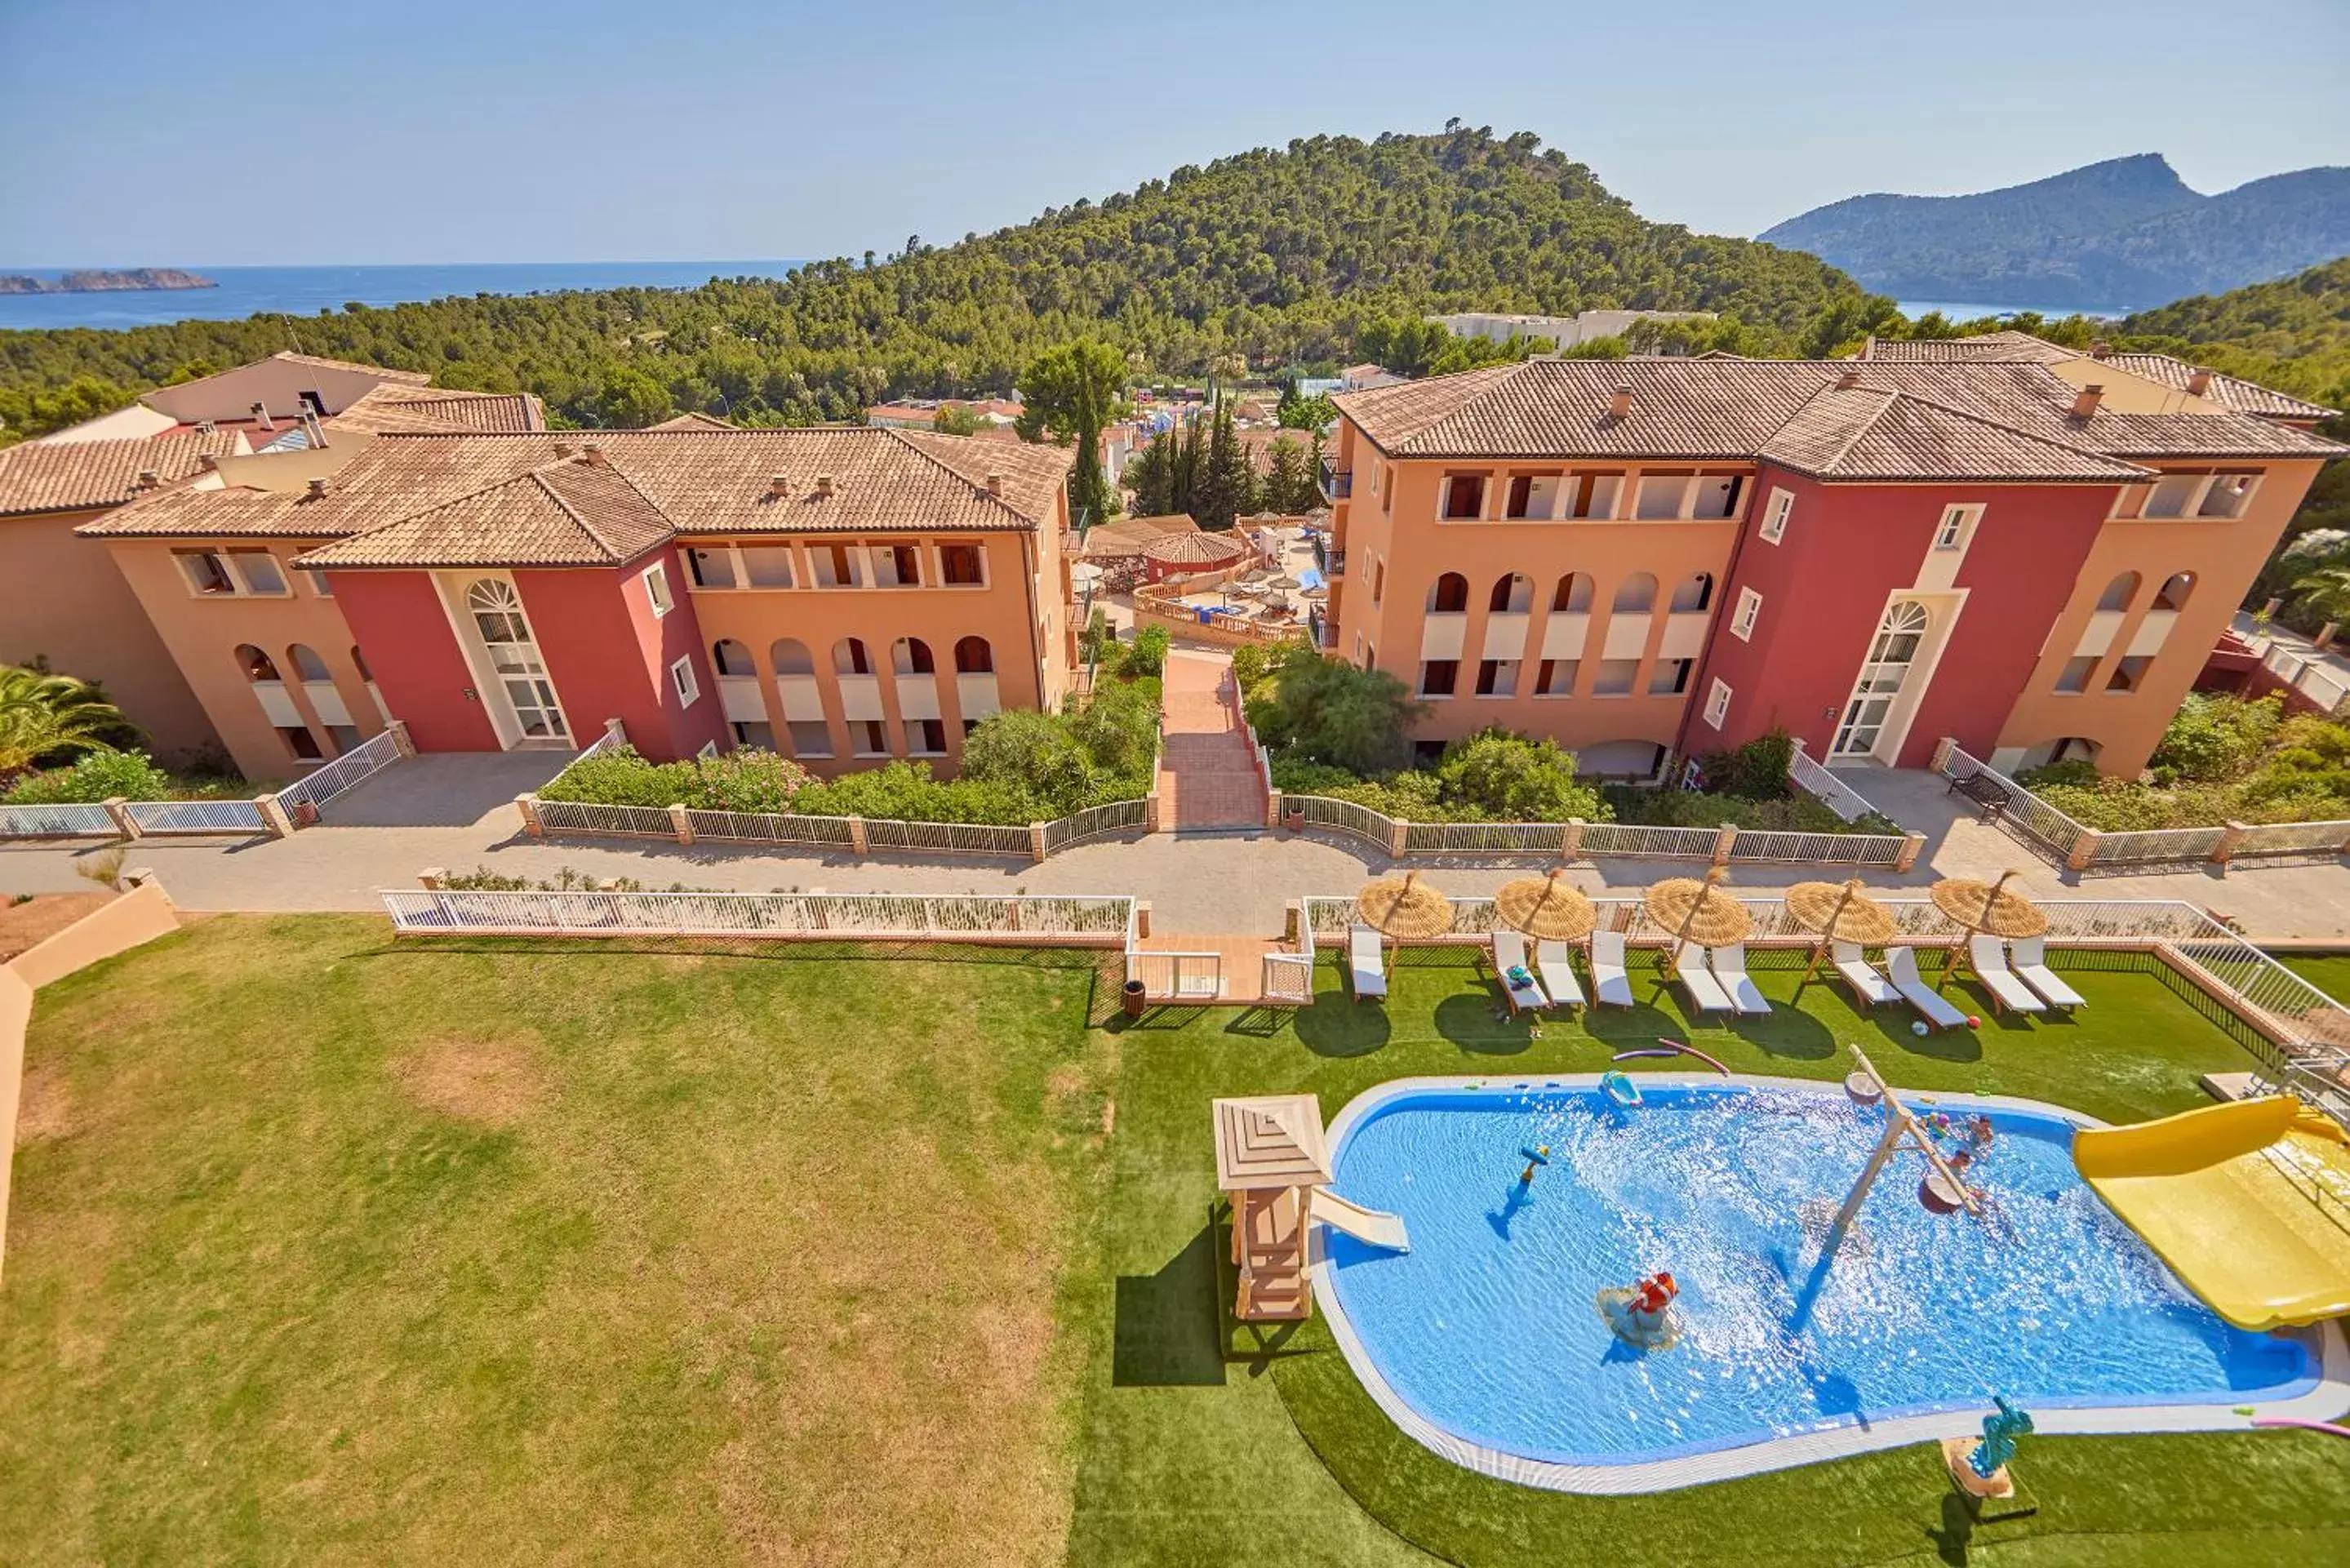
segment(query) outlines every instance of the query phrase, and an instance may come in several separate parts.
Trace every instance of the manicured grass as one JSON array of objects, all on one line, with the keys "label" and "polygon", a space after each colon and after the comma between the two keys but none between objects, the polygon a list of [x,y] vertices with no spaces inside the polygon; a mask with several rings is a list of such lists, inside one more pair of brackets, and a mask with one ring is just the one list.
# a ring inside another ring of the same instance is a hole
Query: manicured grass
[{"label": "manicured grass", "polygon": [[[1316,1005],[1295,1014],[1164,1010],[1128,1025],[1085,955],[766,949],[737,955],[487,941],[395,945],[374,919],[218,919],[44,992],[31,1048],[33,1096],[0,1301],[0,1561],[598,1561],[1378,1564],[1927,1561],[2314,1563],[2350,1551],[2350,1472],[2340,1440],[2310,1436],[2034,1440],[2022,1463],[2043,1512],[1967,1534],[1923,1449],[1644,1499],[1575,1499],[1505,1487],[1444,1464],[1396,1432],[1320,1333],[1231,1334],[1220,1311],[1207,1102],[1219,1094],[1310,1090],[1330,1116],[1362,1088],[1399,1075],[1588,1071],[1663,1033],[1691,1040],[1744,1071],[1833,1079],[1854,1039],[1900,1085],[2041,1096],[2118,1120],[2201,1104],[2195,1075],[2243,1062],[2185,993],[2144,972],[2073,971],[2092,1004],[2082,1018],[1919,1039],[1813,984],[1795,1011],[1753,1024],[1694,1028],[1646,975],[1640,1009],[1583,1024],[1501,1023],[1463,954],[1409,954],[1386,1009],[1355,1007],[1326,964]],[[1762,969],[1764,992],[1788,1001],[1795,973]]]},{"label": "manicured grass", "polygon": [[2332,954],[2283,953],[2276,955],[2279,962],[2337,1001],[2350,1002],[2350,953]]}]

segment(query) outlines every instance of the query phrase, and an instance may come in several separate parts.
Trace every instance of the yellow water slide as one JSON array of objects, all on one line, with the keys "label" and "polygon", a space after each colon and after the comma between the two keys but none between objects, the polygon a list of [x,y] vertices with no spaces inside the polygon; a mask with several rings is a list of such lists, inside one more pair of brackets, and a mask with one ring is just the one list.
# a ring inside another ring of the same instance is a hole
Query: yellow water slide
[{"label": "yellow water slide", "polygon": [[2076,1168],[2090,1186],[2212,1310],[2243,1329],[2262,1331],[2350,1314],[2350,1153],[2342,1127],[2288,1096],[2223,1104],[2137,1125],[2076,1131],[2073,1149]]}]

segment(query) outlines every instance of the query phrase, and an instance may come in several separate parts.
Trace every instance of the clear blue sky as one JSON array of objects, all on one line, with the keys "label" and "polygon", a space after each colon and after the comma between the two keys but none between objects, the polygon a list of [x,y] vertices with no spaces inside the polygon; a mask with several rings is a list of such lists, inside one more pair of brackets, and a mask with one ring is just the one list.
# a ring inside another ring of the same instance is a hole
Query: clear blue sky
[{"label": "clear blue sky", "polygon": [[1539,133],[1654,218],[1747,234],[1817,203],[1871,190],[1947,193],[2018,182],[2107,156],[2160,151],[2195,188],[2211,192],[2285,169],[2350,161],[2350,6],[2342,0],[1908,5],[1900,0],[1555,0],[1140,5],[765,0],[405,0],[225,5],[199,0],[0,0],[0,265],[760,258],[894,250],[913,232],[939,244],[1225,153],[1315,133],[1435,130],[1446,119]]}]

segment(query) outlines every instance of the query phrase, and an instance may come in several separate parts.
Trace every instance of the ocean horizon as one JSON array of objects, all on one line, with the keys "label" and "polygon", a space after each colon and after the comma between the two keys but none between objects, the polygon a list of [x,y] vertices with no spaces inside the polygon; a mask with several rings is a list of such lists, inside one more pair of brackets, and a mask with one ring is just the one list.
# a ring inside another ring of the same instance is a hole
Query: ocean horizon
[{"label": "ocean horizon", "polygon": [[[238,320],[265,312],[310,317],[353,303],[377,307],[483,294],[517,296],[569,290],[631,287],[689,288],[718,277],[780,277],[805,263],[797,259],[275,266],[185,266],[181,269],[211,279],[219,286],[201,289],[0,295],[0,329],[88,327],[116,329],[190,320]],[[0,267],[0,274],[56,278],[71,267]]]}]

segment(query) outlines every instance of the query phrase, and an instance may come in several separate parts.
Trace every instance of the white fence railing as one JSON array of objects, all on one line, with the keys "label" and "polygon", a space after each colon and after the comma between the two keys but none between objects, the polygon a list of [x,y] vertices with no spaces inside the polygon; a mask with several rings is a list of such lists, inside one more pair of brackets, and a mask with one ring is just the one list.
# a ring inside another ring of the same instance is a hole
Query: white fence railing
[{"label": "white fence railing", "polygon": [[1586,855],[1654,858],[1711,858],[1719,841],[1719,829],[1607,823],[1587,826],[1582,834],[1581,851]]},{"label": "white fence railing", "polygon": [[1809,833],[1762,829],[1669,826],[1611,823],[1440,823],[1402,821],[1355,803],[1317,795],[1284,795],[1284,812],[1302,815],[1305,826],[1346,834],[1402,856],[1488,854],[1516,856],[1661,858],[1898,867],[1916,849],[1909,836]]},{"label": "white fence railing", "polygon": [[863,825],[868,849],[885,851],[1016,857],[1032,857],[1035,836],[1029,826],[943,823],[866,818]]},{"label": "white fence railing", "polygon": [[609,836],[677,837],[676,819],[667,808],[606,805],[553,800],[536,799],[536,811],[540,825],[548,835],[568,834]]},{"label": "white fence railing", "polygon": [[69,803],[51,805],[0,805],[0,838],[120,837],[120,830],[111,812],[103,805]]},{"label": "white fence railing", "polygon": [[[722,811],[689,808],[684,815],[694,838],[726,842],[843,847],[853,846],[854,836],[851,819],[844,817]],[[675,814],[668,814],[673,833]]]},{"label": "white fence railing", "polygon": [[2301,652],[2282,643],[2272,641],[2261,659],[2263,667],[2322,707],[2329,714],[2338,713],[2350,699],[2350,683],[2321,658]]},{"label": "white fence railing", "polygon": [[303,807],[319,809],[405,755],[397,732],[389,728],[365,742],[277,792],[277,799],[296,826],[305,826]]},{"label": "white fence railing", "polygon": [[1997,803],[2003,820],[2012,822],[2061,861],[2068,859],[2088,829],[2054,806],[2048,805],[2005,774],[1953,744],[1941,749],[1940,773],[1956,783],[1977,782],[1977,787],[1992,786],[2002,798]]},{"label": "white fence railing", "polygon": [[2333,853],[2350,852],[2350,821],[2311,822],[2248,825],[2233,849],[2236,855]]},{"label": "white fence railing", "polygon": [[1147,800],[1136,799],[1107,803],[1045,824],[1044,849],[1048,856],[1087,842],[1115,834],[1143,831],[1148,826],[1149,805]]},{"label": "white fence railing", "polygon": [[124,809],[143,836],[158,836],[269,832],[260,804],[251,800],[206,800],[195,801],[128,802]]},{"label": "white fence railing", "polygon": [[1876,812],[1874,806],[1842,779],[1812,758],[1798,745],[1791,755],[1788,774],[1790,782],[1819,800],[1846,824]]},{"label": "white fence railing", "polygon": [[384,890],[380,894],[396,932],[403,934],[643,935],[879,940],[925,938],[1117,947],[1131,927],[1132,899],[1104,896],[965,896],[548,891]]}]

